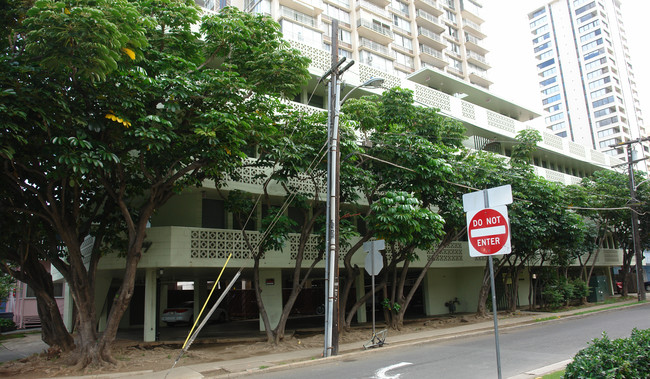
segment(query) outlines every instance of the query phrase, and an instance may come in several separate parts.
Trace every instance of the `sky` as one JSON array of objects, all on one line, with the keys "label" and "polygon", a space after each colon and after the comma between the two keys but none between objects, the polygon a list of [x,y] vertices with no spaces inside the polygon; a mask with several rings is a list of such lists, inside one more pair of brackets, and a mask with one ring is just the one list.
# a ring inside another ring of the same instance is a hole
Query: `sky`
[{"label": "sky", "polygon": [[[507,100],[539,112],[542,108],[531,38],[527,14],[548,1],[540,0],[482,0],[484,10],[482,17],[485,21],[482,25],[482,31],[487,35],[485,46],[490,52],[486,58],[492,68],[488,72],[488,77],[494,84],[490,87],[490,91]],[[621,8],[624,26],[640,99],[643,114],[646,124],[650,124],[650,51],[648,37],[650,30],[648,15],[650,15],[650,0],[622,0]]]}]

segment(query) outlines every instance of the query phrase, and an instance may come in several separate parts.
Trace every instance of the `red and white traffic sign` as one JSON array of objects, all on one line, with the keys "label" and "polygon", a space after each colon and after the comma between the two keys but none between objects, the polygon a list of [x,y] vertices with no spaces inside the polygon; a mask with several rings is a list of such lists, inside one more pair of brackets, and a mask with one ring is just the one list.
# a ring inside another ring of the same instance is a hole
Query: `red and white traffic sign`
[{"label": "red and white traffic sign", "polygon": [[470,257],[479,257],[489,255],[500,255],[509,254],[511,250],[509,223],[506,206],[498,206],[491,208],[486,208],[468,212],[467,218],[469,247]]}]

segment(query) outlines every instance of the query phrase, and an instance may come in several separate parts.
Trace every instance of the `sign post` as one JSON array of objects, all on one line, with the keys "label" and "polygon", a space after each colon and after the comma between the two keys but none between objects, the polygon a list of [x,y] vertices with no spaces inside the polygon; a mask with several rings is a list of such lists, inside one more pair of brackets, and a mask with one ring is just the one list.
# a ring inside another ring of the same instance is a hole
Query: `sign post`
[{"label": "sign post", "polygon": [[366,241],[363,245],[363,249],[369,252],[364,261],[366,270],[371,277],[372,305],[372,339],[374,340],[376,334],[375,329],[375,275],[379,274],[379,273],[383,267],[383,260],[379,251],[385,249],[385,240]]},{"label": "sign post", "polygon": [[470,256],[475,257],[487,256],[489,264],[493,315],[494,323],[498,379],[502,378],[500,354],[496,297],[493,262],[493,255],[502,255],[511,253],[510,231],[506,205],[512,203],[511,185],[507,185],[463,195],[464,210],[466,211],[467,226]]}]

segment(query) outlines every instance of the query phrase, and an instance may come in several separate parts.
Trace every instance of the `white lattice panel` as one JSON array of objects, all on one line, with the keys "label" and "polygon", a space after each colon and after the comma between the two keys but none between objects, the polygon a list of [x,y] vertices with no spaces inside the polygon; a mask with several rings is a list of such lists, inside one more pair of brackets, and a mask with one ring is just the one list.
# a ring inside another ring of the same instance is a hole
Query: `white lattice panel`
[{"label": "white lattice panel", "polygon": [[591,157],[593,161],[601,164],[605,164],[606,162],[606,155],[602,153],[592,150],[591,153]]},{"label": "white lattice panel", "polygon": [[441,92],[422,85],[416,84],[414,97],[415,101],[422,103],[431,107],[437,108],[441,110],[451,111],[450,96]]},{"label": "white lattice panel", "polygon": [[586,157],[586,152],[584,146],[583,146],[571,141],[568,141],[569,149],[570,153],[576,155],[583,157]]},{"label": "white lattice panel", "polygon": [[580,184],[581,182],[581,178],[573,176],[570,176],[570,184],[573,185]]},{"label": "white lattice panel", "polygon": [[388,89],[401,86],[401,80],[398,76],[392,75],[364,64],[359,63],[359,79],[362,84],[369,80],[373,78],[383,78],[384,80],[382,87]]},{"label": "white lattice panel", "polygon": [[514,120],[510,118],[494,112],[487,110],[488,125],[513,133],[515,133],[515,124]]},{"label": "white lattice panel", "polygon": [[[303,258],[305,260],[315,260],[318,256],[318,252],[324,248],[319,248],[318,240],[319,240],[317,235],[311,235],[308,239],[305,248]],[[300,241],[300,234],[290,234],[289,238],[290,256],[292,260],[296,260]]]},{"label": "white lattice panel", "polygon": [[547,145],[555,148],[561,150],[563,149],[562,138],[558,136],[548,133],[544,132],[543,135],[543,142]]},{"label": "white lattice panel", "polygon": [[462,113],[463,117],[470,119],[475,119],[475,108],[474,104],[469,103],[465,101],[461,101],[462,109]]},{"label": "white lattice panel", "polygon": [[551,181],[556,182],[564,183],[565,181],[565,175],[561,173],[554,171],[550,170],[546,170],[546,178]]},{"label": "white lattice panel", "polygon": [[[190,258],[215,259],[226,259],[232,253],[232,259],[250,259],[251,253],[240,230],[197,229],[190,230]],[[255,231],[246,231],[250,244],[255,248],[260,240],[260,233]]]},{"label": "white lattice panel", "polygon": [[296,102],[290,101],[285,101],[285,104],[287,104],[291,106],[294,110],[309,114],[312,114],[320,112],[326,112],[326,110],[319,108]]},{"label": "white lattice panel", "polygon": [[324,50],[293,40],[289,40],[291,47],[300,50],[303,55],[311,59],[311,66],[318,68],[324,71],[329,71],[331,64],[331,54]]},{"label": "white lattice panel", "polygon": [[[241,167],[236,170],[240,176],[240,180],[238,182],[251,184],[262,185],[265,181],[268,176],[268,174],[264,168],[256,167]],[[230,177],[226,178],[231,181],[235,181]]]},{"label": "white lattice panel", "polygon": [[[442,262],[459,262],[463,260],[463,256],[462,245],[460,242],[451,242],[447,247],[443,249],[440,253],[435,259],[435,261]],[[434,253],[436,249],[431,250],[427,251],[427,257],[430,258],[433,253]]]}]

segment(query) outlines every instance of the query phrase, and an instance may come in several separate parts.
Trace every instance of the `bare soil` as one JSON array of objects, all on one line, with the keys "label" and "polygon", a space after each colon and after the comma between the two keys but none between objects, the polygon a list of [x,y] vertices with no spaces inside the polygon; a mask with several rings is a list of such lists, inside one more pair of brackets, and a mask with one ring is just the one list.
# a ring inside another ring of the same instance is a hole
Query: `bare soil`
[{"label": "bare soil", "polygon": [[[181,351],[182,342],[174,343],[154,342],[150,343],[121,340],[116,340],[112,350],[113,356],[117,361],[116,365],[78,370],[64,363],[66,357],[51,353],[45,353],[6,363],[0,365],[0,377],[25,378],[40,378],[66,376],[91,375],[151,370],[160,371],[170,369]],[[298,330],[289,335],[278,345],[272,345],[264,341],[248,342],[237,341],[217,342],[206,340],[197,340],[178,362],[176,367],[212,362],[225,361],[273,353],[293,351],[323,347],[323,331]],[[473,315],[457,315],[407,321],[401,330],[389,330],[389,336],[412,333],[431,329],[451,327],[463,323],[473,323],[487,320]],[[371,338],[371,326],[355,327],[350,331],[342,334],[339,340],[341,344],[358,342],[360,348]],[[378,329],[385,326],[378,325]]]}]

